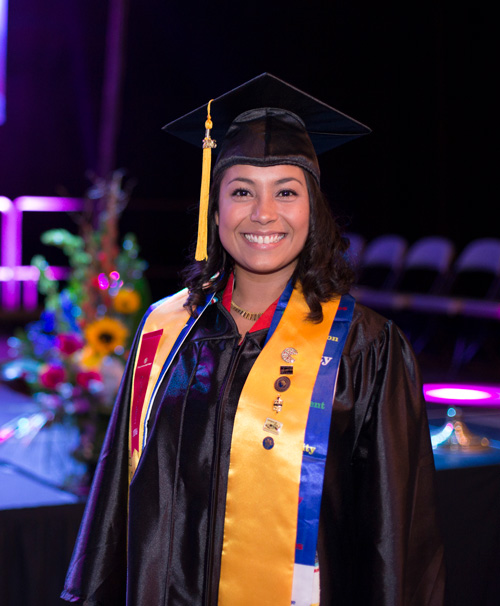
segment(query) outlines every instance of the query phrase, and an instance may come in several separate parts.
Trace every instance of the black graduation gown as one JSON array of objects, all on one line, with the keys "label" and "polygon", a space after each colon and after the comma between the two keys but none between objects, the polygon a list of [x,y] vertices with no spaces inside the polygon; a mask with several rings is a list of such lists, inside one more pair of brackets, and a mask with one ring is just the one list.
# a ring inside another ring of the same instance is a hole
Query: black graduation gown
[{"label": "black graduation gown", "polygon": [[[216,604],[232,426],[240,392],[247,375],[262,347],[267,330],[249,334],[240,347],[235,324],[220,302],[208,308],[176,357],[157,396],[149,424],[148,441],[130,488],[128,534],[127,529],[128,466],[128,416],[131,391],[134,346],[114,410],[62,595],[65,600],[108,606],[204,606]],[[321,587],[321,606],[438,606],[443,603],[444,585],[443,553],[434,507],[434,466],[420,378],[411,348],[396,326],[358,303],[341,360],[331,425],[320,520],[318,547]],[[262,553],[265,558],[265,530],[263,526]],[[270,590],[269,605],[274,601]]]}]

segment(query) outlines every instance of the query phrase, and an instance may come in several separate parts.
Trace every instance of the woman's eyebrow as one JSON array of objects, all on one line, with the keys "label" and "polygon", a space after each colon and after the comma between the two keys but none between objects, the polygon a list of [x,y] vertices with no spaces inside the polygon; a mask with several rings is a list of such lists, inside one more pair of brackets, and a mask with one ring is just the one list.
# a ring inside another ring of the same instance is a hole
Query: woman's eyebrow
[{"label": "woman's eyebrow", "polygon": [[[279,185],[290,182],[291,181],[295,181],[300,184],[304,184],[303,183],[300,179],[293,177],[285,177],[274,182]],[[227,183],[228,185],[237,181],[250,184],[254,184],[254,180],[248,178],[242,177],[235,177]]]},{"label": "woman's eyebrow", "polygon": [[302,185],[304,184],[300,179],[293,177],[285,177],[276,181],[276,184],[282,184],[287,183],[291,181],[295,181]]},{"label": "woman's eyebrow", "polygon": [[242,182],[250,184],[252,184],[255,182],[251,179],[242,177],[236,177],[227,183],[228,185],[236,181]]}]

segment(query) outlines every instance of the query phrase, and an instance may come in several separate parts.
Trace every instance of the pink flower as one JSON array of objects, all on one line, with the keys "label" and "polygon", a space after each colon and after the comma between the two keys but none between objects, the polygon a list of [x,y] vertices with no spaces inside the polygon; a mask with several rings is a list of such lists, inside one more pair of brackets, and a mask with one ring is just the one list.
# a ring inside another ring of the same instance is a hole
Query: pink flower
[{"label": "pink flower", "polygon": [[90,370],[88,371],[81,371],[77,374],[76,379],[77,384],[86,389],[88,389],[90,381],[97,381],[102,382],[102,378],[100,374],[95,371]]},{"label": "pink flower", "polygon": [[69,333],[64,333],[56,336],[56,346],[63,354],[70,355],[79,350],[84,346],[84,342],[82,338],[76,335]]},{"label": "pink flower", "polygon": [[60,366],[56,365],[44,365],[39,375],[39,380],[42,385],[48,389],[54,389],[60,384],[64,382],[66,375],[64,368]]}]

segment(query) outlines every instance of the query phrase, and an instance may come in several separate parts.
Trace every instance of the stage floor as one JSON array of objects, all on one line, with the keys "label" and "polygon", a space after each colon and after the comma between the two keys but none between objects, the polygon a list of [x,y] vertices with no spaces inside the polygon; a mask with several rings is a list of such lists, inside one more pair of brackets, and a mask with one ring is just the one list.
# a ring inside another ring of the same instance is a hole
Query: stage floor
[{"label": "stage floor", "polygon": [[[61,488],[66,478],[82,469],[71,459],[70,450],[75,440],[75,435],[60,428],[44,428],[32,439],[10,439],[0,444],[0,510],[31,507],[47,506],[77,503],[81,498]],[[0,384],[0,428],[18,417],[27,418],[38,411],[38,407],[29,397],[19,394]]]}]

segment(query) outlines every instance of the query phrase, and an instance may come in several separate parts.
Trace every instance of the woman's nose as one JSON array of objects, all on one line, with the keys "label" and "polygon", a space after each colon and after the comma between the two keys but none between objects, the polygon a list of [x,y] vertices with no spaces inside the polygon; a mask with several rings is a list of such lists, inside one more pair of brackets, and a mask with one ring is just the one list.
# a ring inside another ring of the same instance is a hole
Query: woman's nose
[{"label": "woman's nose", "polygon": [[264,194],[256,198],[252,213],[251,219],[264,225],[273,221],[277,218],[277,210],[276,201],[274,200],[272,195]]}]

